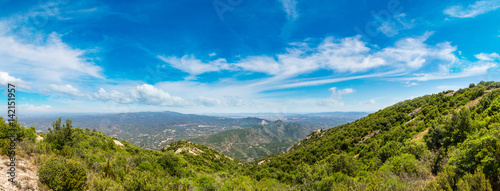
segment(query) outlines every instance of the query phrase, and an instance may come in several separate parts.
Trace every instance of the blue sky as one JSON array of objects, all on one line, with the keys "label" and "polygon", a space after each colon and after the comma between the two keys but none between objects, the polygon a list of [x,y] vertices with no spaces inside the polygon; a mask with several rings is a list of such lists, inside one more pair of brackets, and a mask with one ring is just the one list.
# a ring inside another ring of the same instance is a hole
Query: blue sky
[{"label": "blue sky", "polygon": [[[470,83],[499,80],[500,1],[484,0],[437,1],[425,0],[363,0],[341,1],[259,0],[153,1],[84,1],[66,0],[16,1],[2,0],[0,6],[0,84],[15,83],[18,88],[18,113],[30,114],[74,112],[105,112],[172,111],[187,113],[245,113],[262,112],[295,113],[339,111],[375,111],[404,100],[428,94],[465,87]],[[4,87],[3,95],[6,100],[6,91]]]}]

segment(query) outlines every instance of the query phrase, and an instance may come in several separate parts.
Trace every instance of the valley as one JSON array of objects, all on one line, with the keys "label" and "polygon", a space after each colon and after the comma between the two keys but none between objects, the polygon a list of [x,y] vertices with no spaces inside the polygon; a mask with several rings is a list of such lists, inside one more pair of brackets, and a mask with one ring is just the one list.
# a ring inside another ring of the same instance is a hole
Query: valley
[{"label": "valley", "polygon": [[[37,169],[37,176],[29,179],[38,181],[39,190],[70,188],[74,190],[359,190],[498,190],[500,186],[498,173],[500,144],[500,82],[482,82],[455,91],[445,91],[402,101],[353,122],[326,129],[313,130],[306,125],[278,120],[273,122],[255,118],[243,118],[239,121],[227,120],[233,123],[247,123],[236,128],[213,134],[199,136],[188,141],[177,141],[155,150],[141,148],[128,141],[110,137],[99,131],[74,127],[71,120],[56,120],[48,132],[35,134],[35,127],[27,128],[18,123],[13,126],[20,141],[15,154],[29,160],[30,169]],[[5,155],[8,149],[9,141],[1,140],[0,151]],[[0,123],[0,132],[3,136],[7,131],[7,123]],[[263,159],[252,153],[262,153]],[[247,155],[234,155],[239,152]],[[27,184],[22,186],[37,187]]]}]

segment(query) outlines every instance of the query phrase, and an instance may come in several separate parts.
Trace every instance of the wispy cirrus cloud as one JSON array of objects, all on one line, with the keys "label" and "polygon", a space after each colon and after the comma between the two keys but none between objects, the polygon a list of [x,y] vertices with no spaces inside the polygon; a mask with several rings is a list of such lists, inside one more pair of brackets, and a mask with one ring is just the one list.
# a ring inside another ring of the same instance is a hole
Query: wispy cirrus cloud
[{"label": "wispy cirrus cloud", "polygon": [[299,15],[297,11],[297,0],[280,0],[281,4],[282,2],[283,9],[287,15],[288,20],[295,20]]},{"label": "wispy cirrus cloud", "polygon": [[39,112],[42,111],[48,111],[53,108],[51,107],[53,106],[47,105],[40,105],[36,106],[38,105],[27,104],[23,104],[19,106],[22,109],[20,110],[33,111]]},{"label": "wispy cirrus cloud", "polygon": [[488,53],[482,53],[475,55],[476,58],[480,60],[487,61],[493,61],[497,59],[500,59],[500,55],[496,53],[486,54]]},{"label": "wispy cirrus cloud", "polygon": [[464,68],[459,72],[454,73],[446,72],[424,73],[413,74],[416,77],[402,78],[402,80],[417,81],[428,81],[433,80],[448,79],[463,78],[467,77],[483,75],[487,73],[489,69],[495,68],[499,65],[496,63],[489,62],[485,63],[480,63],[474,64]]},{"label": "wispy cirrus cloud", "polygon": [[324,106],[333,107],[344,106],[344,102],[342,102],[342,96],[354,93],[356,92],[356,90],[351,88],[339,89],[336,88],[338,87],[332,87],[328,89],[331,93],[331,95],[329,98],[325,99],[319,101],[318,104]]},{"label": "wispy cirrus cloud", "polygon": [[131,97],[132,96],[126,95],[124,94],[115,90],[108,92],[105,89],[101,88],[97,91],[99,92],[94,93],[94,97],[100,100],[105,101],[114,101],[118,103],[130,103],[134,101]]},{"label": "wispy cirrus cloud", "polygon": [[230,65],[227,63],[226,59],[222,58],[205,63],[191,55],[186,55],[180,58],[176,57],[171,57],[173,56],[168,57],[160,56],[160,55],[156,57],[169,64],[173,67],[188,73],[193,76],[194,76],[208,72],[217,72],[223,70],[227,70],[231,69]]},{"label": "wispy cirrus cloud", "polygon": [[378,28],[379,31],[383,33],[387,36],[389,37],[393,37],[398,34],[400,30],[413,28],[416,26],[415,22],[415,18],[408,21],[407,16],[405,13],[400,13],[392,16],[395,20],[395,21],[391,19],[384,21],[384,19],[375,17],[377,18],[374,19],[381,21],[381,23],[379,27]]},{"label": "wispy cirrus cloud", "polygon": [[446,14],[452,17],[463,18],[468,18],[472,17],[492,11],[497,10],[500,6],[500,1],[496,0],[481,0],[477,1],[473,4],[466,6],[468,7],[464,7],[461,5],[457,5],[449,7],[443,11]]},{"label": "wispy cirrus cloud", "polygon": [[[329,36],[316,45],[305,42],[291,43],[286,52],[270,56],[249,56],[228,64],[224,58],[220,58],[210,61],[203,61],[192,56],[171,57],[167,60],[160,56],[159,58],[174,67],[193,75],[209,72],[226,70],[262,73],[269,74],[270,78],[262,79],[252,84],[253,87],[264,86],[264,89],[280,89],[319,85],[349,80],[376,77],[385,77],[402,75],[417,71],[429,63],[439,62],[440,69],[446,70],[460,60],[455,55],[456,47],[449,42],[430,44],[426,43],[427,39],[434,33],[427,32],[420,36],[404,38],[397,41],[391,46],[379,49],[361,40],[360,36],[337,39]],[[330,76],[310,78],[293,78],[319,70],[328,70],[338,74],[347,74],[334,77]],[[368,71],[372,74],[362,74]]]},{"label": "wispy cirrus cloud", "polygon": [[419,84],[415,82],[411,82],[407,81],[405,82],[403,82],[403,86],[405,87],[409,87],[419,85]]},{"label": "wispy cirrus cloud", "polygon": [[[26,42],[13,36],[5,35],[0,35],[0,57],[4,62],[0,66],[0,70],[19,75],[29,73],[30,75],[25,77],[34,80],[40,80],[52,82],[61,82],[66,79],[74,79],[79,77],[88,76],[98,78],[103,78],[101,73],[102,69],[84,57],[85,51],[73,48],[62,42],[59,34],[52,33],[47,37],[39,39],[42,43],[34,43]],[[14,72],[11,68],[12,65],[16,65],[16,69]]]}]

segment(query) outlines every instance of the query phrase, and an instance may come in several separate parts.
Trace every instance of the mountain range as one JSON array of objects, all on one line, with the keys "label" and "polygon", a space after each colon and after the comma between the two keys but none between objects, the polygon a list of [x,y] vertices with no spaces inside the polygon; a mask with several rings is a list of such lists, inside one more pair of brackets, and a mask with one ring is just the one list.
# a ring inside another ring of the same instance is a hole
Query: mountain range
[{"label": "mountain range", "polygon": [[[262,140],[254,139],[251,135],[258,135],[277,142],[298,139],[305,134],[293,131],[304,127],[290,122],[276,121],[268,124],[250,125],[244,128],[229,130],[187,141],[179,141],[168,144],[158,151],[141,148],[127,141],[107,136],[99,131],[73,127],[71,119],[66,121],[56,120],[49,132],[35,134],[35,127],[25,128],[19,123],[15,124],[20,142],[16,154],[21,160],[38,166],[34,168],[23,168],[34,171],[39,179],[41,189],[66,190],[500,190],[500,82],[481,82],[455,91],[449,90],[400,102],[352,122],[327,129],[316,129],[286,150],[249,162],[244,162],[192,141],[199,141],[216,146],[229,142],[264,144]],[[0,151],[5,155],[10,145],[9,140],[1,140]],[[0,132],[7,132],[7,123],[0,123]],[[19,184],[20,190],[31,186]]]}]

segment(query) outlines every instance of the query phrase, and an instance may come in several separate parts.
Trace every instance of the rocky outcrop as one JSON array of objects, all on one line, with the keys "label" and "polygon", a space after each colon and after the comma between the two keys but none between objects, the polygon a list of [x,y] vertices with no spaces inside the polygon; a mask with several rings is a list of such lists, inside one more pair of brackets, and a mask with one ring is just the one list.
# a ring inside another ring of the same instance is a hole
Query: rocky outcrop
[{"label": "rocky outcrop", "polygon": [[[16,164],[15,162],[16,168],[15,172],[16,174],[15,183],[9,182],[7,176],[3,176],[0,180],[0,190],[5,191],[24,190],[28,191],[33,190],[39,190],[38,185],[38,174],[37,167],[33,164],[32,160],[26,158],[16,157]],[[3,155],[0,158],[0,171],[6,175],[8,169],[7,165],[10,160],[7,156]]]}]

